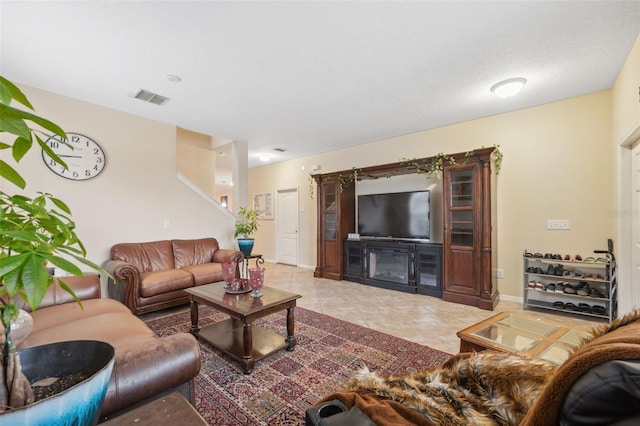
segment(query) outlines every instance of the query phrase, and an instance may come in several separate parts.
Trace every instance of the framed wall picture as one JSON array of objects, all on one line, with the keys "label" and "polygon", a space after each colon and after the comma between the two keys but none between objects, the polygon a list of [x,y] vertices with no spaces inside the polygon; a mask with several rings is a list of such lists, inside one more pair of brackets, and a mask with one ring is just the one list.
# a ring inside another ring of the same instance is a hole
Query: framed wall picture
[{"label": "framed wall picture", "polygon": [[253,208],[259,215],[260,219],[274,219],[273,197],[273,193],[256,193],[253,197]]}]

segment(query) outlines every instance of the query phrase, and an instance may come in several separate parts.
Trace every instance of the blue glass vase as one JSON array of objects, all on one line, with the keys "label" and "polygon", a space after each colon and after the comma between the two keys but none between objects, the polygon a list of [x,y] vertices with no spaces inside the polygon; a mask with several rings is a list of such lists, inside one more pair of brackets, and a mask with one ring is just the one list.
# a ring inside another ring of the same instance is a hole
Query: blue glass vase
[{"label": "blue glass vase", "polygon": [[238,241],[238,246],[240,251],[246,256],[250,256],[254,245],[254,239],[252,238],[240,238],[236,241]]}]

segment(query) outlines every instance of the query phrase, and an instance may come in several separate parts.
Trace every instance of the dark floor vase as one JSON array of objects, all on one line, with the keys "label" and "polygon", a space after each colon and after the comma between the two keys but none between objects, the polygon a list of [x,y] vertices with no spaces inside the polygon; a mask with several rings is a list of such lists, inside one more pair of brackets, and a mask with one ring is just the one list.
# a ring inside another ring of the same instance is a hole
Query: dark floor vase
[{"label": "dark floor vase", "polygon": [[108,387],[115,358],[114,348],[109,344],[98,341],[70,341],[49,344],[30,348],[19,351],[23,370],[30,383],[49,377],[59,377],[80,372],[89,375],[88,379],[58,394],[35,403],[0,415],[0,425],[27,425],[31,426],[42,425],[52,426],[73,425],[97,425],[101,408]]},{"label": "dark floor vase", "polygon": [[254,239],[252,238],[239,238],[238,241],[238,246],[240,251],[246,256],[250,256],[254,245]]}]

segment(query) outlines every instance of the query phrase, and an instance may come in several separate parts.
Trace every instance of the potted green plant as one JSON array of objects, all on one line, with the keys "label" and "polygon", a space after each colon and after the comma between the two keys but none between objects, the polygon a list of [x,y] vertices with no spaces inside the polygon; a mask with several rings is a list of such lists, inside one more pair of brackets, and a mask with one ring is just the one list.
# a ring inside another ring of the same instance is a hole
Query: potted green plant
[{"label": "potted green plant", "polygon": [[259,225],[258,221],[259,215],[257,211],[250,209],[248,209],[244,206],[239,208],[239,209],[235,226],[234,238],[238,239],[238,246],[240,251],[246,256],[250,256],[254,243],[254,239],[250,237],[258,229]]},{"label": "potted green plant", "polygon": [[[8,194],[3,189],[0,193],[0,319],[4,332],[0,337],[0,411],[0,421],[33,402],[33,395],[27,371],[22,371],[19,354],[12,341],[11,334],[12,324],[18,316],[19,310],[17,301],[23,301],[33,312],[37,309],[55,278],[46,272],[48,267],[58,267],[73,275],[83,275],[78,263],[108,275],[101,267],[86,259],[86,249],[76,234],[70,208],[61,200],[48,193],[39,193],[33,197],[21,194]],[[34,145],[38,145],[52,158],[66,168],[65,163],[47,146],[42,137],[58,135],[66,140],[66,134],[58,125],[31,112],[10,105],[14,101],[33,111],[33,107],[24,94],[11,82],[0,75],[0,150],[8,150],[17,165]],[[0,158],[0,178],[24,190],[27,182],[14,167]],[[70,287],[58,278],[59,285],[81,303]],[[56,365],[55,360],[40,357],[39,365]],[[106,390],[110,375],[110,368],[102,398]],[[34,406],[43,406],[39,401]]]}]

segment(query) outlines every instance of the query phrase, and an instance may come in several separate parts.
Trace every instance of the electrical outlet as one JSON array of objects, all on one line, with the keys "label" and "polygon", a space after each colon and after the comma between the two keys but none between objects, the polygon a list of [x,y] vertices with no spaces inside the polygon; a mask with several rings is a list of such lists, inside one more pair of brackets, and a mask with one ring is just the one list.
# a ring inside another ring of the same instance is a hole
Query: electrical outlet
[{"label": "electrical outlet", "polygon": [[548,220],[547,223],[547,229],[550,230],[569,230],[570,228],[569,224],[569,220],[565,219],[566,220]]}]

